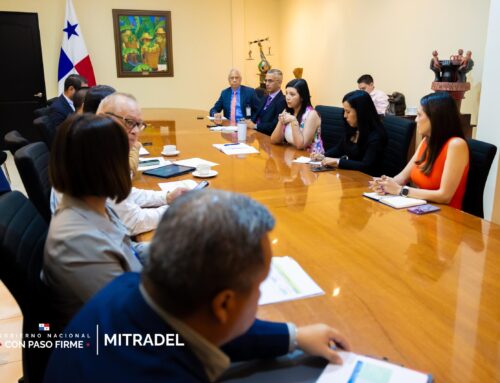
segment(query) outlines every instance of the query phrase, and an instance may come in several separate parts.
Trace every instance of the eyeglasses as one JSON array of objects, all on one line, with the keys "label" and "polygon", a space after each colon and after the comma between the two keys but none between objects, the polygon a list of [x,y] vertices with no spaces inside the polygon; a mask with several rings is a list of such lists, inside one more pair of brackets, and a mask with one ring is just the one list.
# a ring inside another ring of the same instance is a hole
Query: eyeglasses
[{"label": "eyeglasses", "polygon": [[125,124],[129,130],[129,132],[136,128],[140,131],[142,131],[145,129],[146,125],[144,121],[137,121],[133,119],[126,118],[122,116],[117,115],[111,112],[105,112],[105,114],[113,116],[122,120]]}]

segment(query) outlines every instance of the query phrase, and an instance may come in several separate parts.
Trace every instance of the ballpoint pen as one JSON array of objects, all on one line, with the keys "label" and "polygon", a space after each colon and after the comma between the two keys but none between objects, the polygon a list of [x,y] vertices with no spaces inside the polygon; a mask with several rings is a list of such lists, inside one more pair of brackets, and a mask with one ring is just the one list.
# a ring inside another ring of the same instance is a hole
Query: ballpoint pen
[{"label": "ballpoint pen", "polygon": [[222,145],[224,146],[228,146],[239,145],[239,143],[229,143],[227,144]]}]

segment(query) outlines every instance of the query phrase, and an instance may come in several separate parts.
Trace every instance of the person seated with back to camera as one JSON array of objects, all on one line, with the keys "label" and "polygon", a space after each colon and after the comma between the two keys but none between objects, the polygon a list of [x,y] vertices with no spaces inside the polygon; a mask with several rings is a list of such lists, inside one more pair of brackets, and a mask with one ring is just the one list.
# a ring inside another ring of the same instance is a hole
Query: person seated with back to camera
[{"label": "person seated with back to camera", "polygon": [[141,271],[143,260],[147,257],[146,246],[142,243],[134,243],[128,235],[128,231],[107,201],[112,198],[119,203],[125,199],[130,192],[131,186],[130,170],[128,161],[129,145],[126,130],[120,120],[110,116],[86,114],[78,115],[74,114],[67,119],[57,131],[49,162],[49,177],[54,188],[64,196],[51,220],[44,250],[44,260],[42,278],[51,293],[52,302],[61,326],[65,325],[84,303],[109,281],[127,271]]},{"label": "person seated with back to camera", "polygon": [[177,334],[180,345],[155,344],[108,346],[98,356],[93,348],[54,349],[45,374],[45,383],[69,382],[76,383],[93,381],[108,382],[214,382],[228,368],[230,362],[280,356],[299,348],[306,353],[323,357],[333,363],[342,363],[342,359],[331,346],[349,350],[350,346],[346,338],[335,329],[325,324],[315,324],[296,328],[295,324],[264,321],[256,319],[261,284],[269,273],[272,256],[272,250],[268,234],[274,228],[274,218],[263,205],[243,195],[217,190],[205,189],[188,193],[177,199],[161,220],[151,244],[150,255],[142,273],[126,273],[109,284],[83,307],[65,330],[65,336],[74,333],[96,334],[95,330],[98,323],[100,334],[123,334],[154,338],[158,335]]},{"label": "person seated with back to camera", "polygon": [[[118,202],[111,200],[107,201],[108,205],[115,211],[128,230],[129,235],[133,236],[156,229],[161,217],[172,202],[180,195],[189,190],[182,187],[177,188],[170,192],[141,189],[133,187],[124,201]],[[140,134],[139,127],[145,126],[141,118],[141,111],[136,100],[131,95],[123,93],[115,93],[114,89],[108,86],[102,85],[89,89],[90,110],[96,108],[99,114],[108,114],[122,119],[127,130],[130,148],[135,148]],[[52,214],[54,214],[61,199],[61,193],[57,193],[53,188],[51,192],[50,203]],[[130,161],[130,165],[134,166],[135,162]],[[87,98],[84,106],[87,106]]]},{"label": "person seated with back to camera", "polygon": [[344,111],[344,122],[345,134],[341,140],[334,146],[325,152],[324,156],[320,154],[313,153],[310,157],[314,160],[321,160],[323,166],[328,166],[351,170],[357,170],[378,177],[381,173],[381,165],[383,154],[387,141],[387,134],[373,103],[372,99],[368,93],[360,90],[347,93],[342,100]]},{"label": "person seated with back to camera", "polygon": [[[469,167],[469,151],[467,143],[464,138],[459,111],[453,98],[447,92],[438,92],[426,95],[421,99],[416,118],[418,134],[424,137],[410,161],[402,171],[393,178],[384,175],[380,178],[374,178],[370,185],[373,190],[381,194],[389,194],[406,196],[446,204],[461,210],[466,186]],[[409,181],[412,186],[406,186]]]},{"label": "person seated with back to camera", "polygon": [[321,120],[319,115],[311,104],[309,88],[305,79],[293,79],[286,86],[286,101],[287,107],[280,115],[276,126],[271,136],[271,143],[276,144],[289,143],[298,149],[305,149],[313,153],[318,153],[323,154],[324,150],[321,138]]}]

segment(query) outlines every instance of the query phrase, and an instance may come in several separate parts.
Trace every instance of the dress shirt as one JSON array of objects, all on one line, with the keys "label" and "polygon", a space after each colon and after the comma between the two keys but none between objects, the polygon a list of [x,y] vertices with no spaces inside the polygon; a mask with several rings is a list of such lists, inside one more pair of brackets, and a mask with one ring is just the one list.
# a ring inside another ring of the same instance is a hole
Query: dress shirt
[{"label": "dress shirt", "polygon": [[[241,96],[240,98],[240,93],[241,87],[237,87],[239,88],[236,91],[236,115],[234,121],[238,122],[240,120],[244,118],[244,114],[243,112],[245,108],[245,106],[243,106],[240,104]],[[234,90],[232,90],[232,94],[233,93],[231,97],[234,97]],[[231,118],[233,117],[232,115]]]},{"label": "dress shirt", "polygon": [[370,94],[378,114],[381,115],[385,115],[387,108],[389,104],[388,97],[383,91],[376,89],[374,89]]}]

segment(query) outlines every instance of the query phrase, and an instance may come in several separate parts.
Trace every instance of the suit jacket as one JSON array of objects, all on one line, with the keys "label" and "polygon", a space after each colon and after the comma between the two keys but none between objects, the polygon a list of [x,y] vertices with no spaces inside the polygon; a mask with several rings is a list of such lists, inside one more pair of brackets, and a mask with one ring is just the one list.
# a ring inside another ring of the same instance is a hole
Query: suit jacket
[{"label": "suit jacket", "polygon": [[[355,170],[377,177],[381,175],[381,168],[384,151],[386,144],[385,140],[380,135],[377,131],[371,131],[367,138],[367,141],[364,147],[360,147],[357,143],[352,143],[345,135],[336,145],[325,152],[325,156],[328,157],[339,158],[345,155],[348,159],[341,158],[339,161],[338,167],[342,169]],[[345,129],[353,129],[349,127]]]},{"label": "suit jacket", "polygon": [[259,120],[257,127],[258,131],[268,135],[272,134],[278,122],[278,117],[281,112],[285,109],[286,105],[286,101],[284,96],[282,92],[280,91],[271,102],[269,106],[264,110],[265,105],[269,96],[263,98],[256,112],[252,116],[252,120],[255,124]]},{"label": "suit jacket", "polygon": [[44,252],[43,280],[50,289],[52,304],[60,321],[59,325],[66,325],[78,310],[96,293],[109,282],[124,272],[141,270],[142,266],[132,248],[133,243],[128,235],[128,231],[116,214],[109,206],[106,207],[109,220],[92,211],[81,200],[64,195],[50,224]]},{"label": "suit jacket", "polygon": [[[246,106],[251,106],[251,116],[256,111],[259,105],[259,100],[254,89],[246,86],[240,85],[240,104],[242,113],[245,118],[246,110]],[[231,107],[232,89],[229,87],[222,91],[219,98],[212,109],[210,111],[210,116],[212,116],[216,113],[220,113],[222,109],[224,112],[224,116],[229,119],[231,118]]]},{"label": "suit jacket", "polygon": [[48,116],[51,124],[51,127],[55,129],[66,119],[68,115],[69,115],[75,112],[73,110],[62,93],[49,107],[49,112]]},{"label": "suit jacket", "polygon": [[[202,364],[181,337],[180,340],[186,346],[114,346],[110,345],[104,346],[104,334],[110,335],[123,333],[134,334],[170,334],[175,332],[145,301],[139,289],[140,275],[136,273],[126,273],[113,281],[99,293],[82,309],[65,330],[66,334],[89,334],[91,339],[84,341],[90,343],[90,347],[66,349],[57,348],[53,350],[46,372],[44,381],[48,383],[69,382],[75,383],[100,382],[137,382],[146,383],[169,382],[209,382]],[[235,361],[242,358],[269,357],[281,355],[287,353],[289,340],[287,324],[266,322],[257,320],[248,332],[228,345],[227,354]],[[100,353],[96,357],[96,341],[99,342]],[[96,340],[96,324],[99,324],[99,339]]]}]

